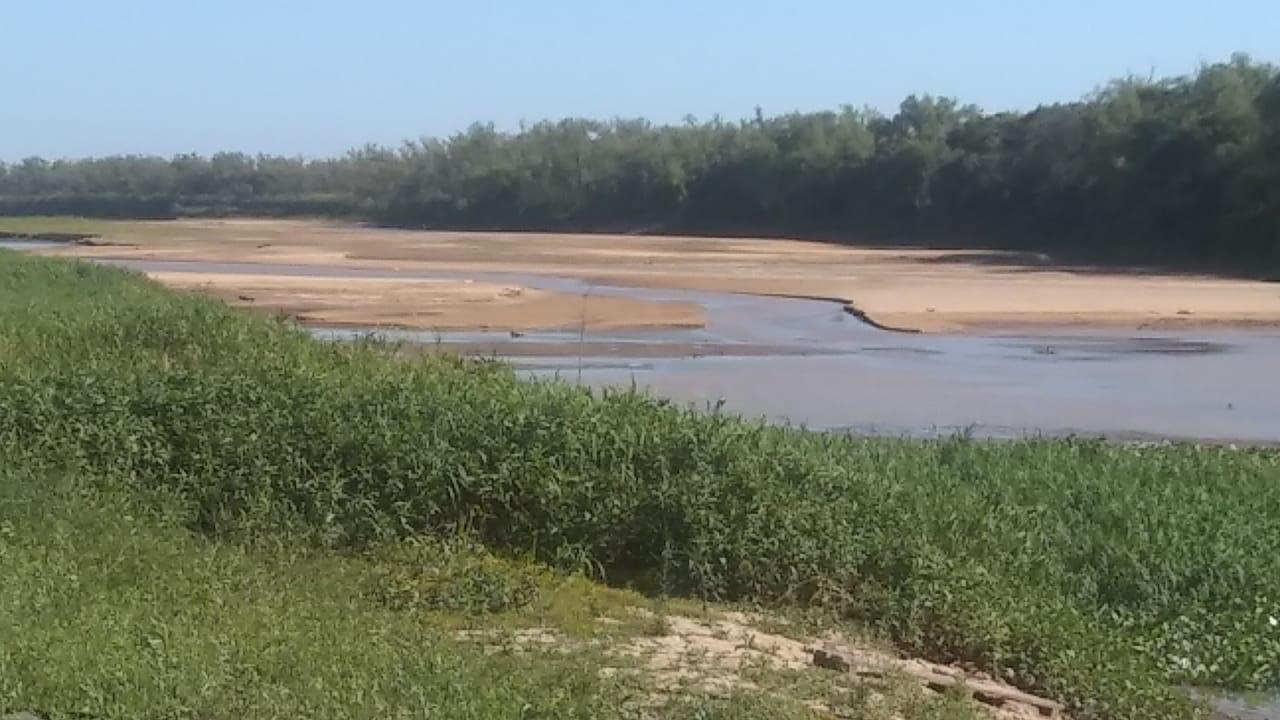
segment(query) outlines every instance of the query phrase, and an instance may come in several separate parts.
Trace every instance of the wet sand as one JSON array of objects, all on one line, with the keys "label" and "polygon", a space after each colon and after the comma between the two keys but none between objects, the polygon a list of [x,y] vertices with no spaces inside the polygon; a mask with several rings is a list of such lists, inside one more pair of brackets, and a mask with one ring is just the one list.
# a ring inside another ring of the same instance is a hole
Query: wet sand
[{"label": "wet sand", "polygon": [[[887,327],[934,333],[984,332],[1036,328],[1154,329],[1280,327],[1280,284],[1060,265],[1043,255],[981,251],[855,248],[803,241],[573,234],[428,232],[377,229],[312,221],[239,220],[187,221],[95,223],[105,245],[51,251],[85,257],[334,266],[391,272],[514,273],[572,278],[596,284],[826,298],[848,304],[870,320]],[[492,299],[493,318],[485,318],[475,298],[423,319],[410,312],[396,318],[396,302],[370,308],[368,322],[417,327],[566,327],[580,321],[581,308],[566,299],[554,312],[545,304],[526,320],[511,304]],[[687,323],[687,307],[648,308],[641,325]],[[609,327],[627,326],[639,310],[631,304],[601,309],[596,322]]]}]

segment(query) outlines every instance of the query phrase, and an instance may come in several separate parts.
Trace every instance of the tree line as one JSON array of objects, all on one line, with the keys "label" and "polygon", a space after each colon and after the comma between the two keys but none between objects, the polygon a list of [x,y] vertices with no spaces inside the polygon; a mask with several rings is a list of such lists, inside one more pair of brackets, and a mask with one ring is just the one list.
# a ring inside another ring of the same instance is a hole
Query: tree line
[{"label": "tree line", "polygon": [[1280,74],[1275,66],[1237,55],[1184,77],[1116,79],[1080,101],[1044,105],[1028,112],[988,113],[950,98],[911,96],[891,115],[847,106],[834,111],[755,116],[738,122],[715,119],[660,126],[641,119],[564,119],[505,132],[483,124],[444,139],[424,138],[395,147],[365,146],[338,158],[317,160],[236,153],[161,157],[129,156],[54,161],[32,158],[0,167],[0,214],[64,214],[165,218],[185,214],[344,215],[400,226],[451,228],[552,229],[806,235],[847,241],[925,241],[1075,251],[1088,256],[1280,266]]}]

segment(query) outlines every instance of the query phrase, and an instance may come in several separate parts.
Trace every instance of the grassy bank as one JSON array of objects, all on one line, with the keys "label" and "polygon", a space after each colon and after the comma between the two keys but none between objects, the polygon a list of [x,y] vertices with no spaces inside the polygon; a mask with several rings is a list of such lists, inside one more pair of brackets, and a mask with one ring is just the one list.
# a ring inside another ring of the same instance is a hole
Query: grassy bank
[{"label": "grassy bank", "polygon": [[473,535],[490,548],[648,590],[699,597],[828,607],[865,623],[906,648],[937,659],[967,661],[1072,704],[1078,718],[1192,717],[1194,710],[1169,686],[1184,682],[1260,688],[1280,684],[1280,571],[1280,458],[1275,453],[1180,447],[1142,449],[1069,441],[1006,443],[852,440],[700,415],[625,391],[593,395],[567,386],[520,383],[503,365],[435,359],[394,360],[383,346],[325,346],[286,326],[238,314],[204,298],[177,296],[120,271],[0,253],[0,457],[30,477],[71,476],[171,512],[180,525],[229,548],[304,547],[323,552],[365,551],[408,536]]},{"label": "grassy bank", "polygon": [[[659,617],[632,612],[650,606],[644,598],[555,573],[528,562],[501,560],[474,546],[454,541],[391,546],[363,554],[308,553],[301,548],[254,549],[200,537],[184,529],[162,507],[63,478],[38,477],[0,467],[0,698],[0,714],[22,710],[46,719],[83,718],[134,720],[154,718],[581,718],[797,720],[813,717],[803,703],[816,698],[846,716],[880,720],[903,716],[921,720],[978,720],[983,715],[959,697],[931,696],[900,682],[861,687],[815,670],[803,678],[780,672],[758,672],[753,678],[764,689],[712,693],[696,685],[660,694],[641,672],[645,660],[616,653],[650,636]],[[521,637],[553,637],[555,643],[521,643]]]},{"label": "grassy bank", "polygon": [[315,563],[281,553],[255,554],[224,544],[207,543],[110,497],[0,470],[0,702],[0,711],[34,711],[46,718],[231,718],[306,717],[593,718],[618,714],[625,698],[621,688],[601,680],[588,663],[552,656],[533,658],[491,657],[455,641],[439,629],[361,597],[358,567],[316,573]]}]

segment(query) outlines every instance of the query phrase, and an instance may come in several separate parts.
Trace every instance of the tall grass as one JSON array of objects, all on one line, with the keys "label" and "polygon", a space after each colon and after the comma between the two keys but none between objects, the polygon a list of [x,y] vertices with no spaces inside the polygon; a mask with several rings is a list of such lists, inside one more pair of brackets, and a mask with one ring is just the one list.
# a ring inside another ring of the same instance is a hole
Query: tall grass
[{"label": "tall grass", "polygon": [[1193,682],[1262,689],[1280,681],[1280,532],[1280,458],[1271,452],[1184,447],[1138,448],[1074,441],[1017,442],[863,440],[804,432],[689,411],[630,391],[596,393],[560,384],[519,382],[503,365],[436,358],[398,359],[379,345],[327,345],[270,320],[242,316],[211,300],[175,295],[121,271],[0,253],[0,459],[38,472],[69,471],[181,506],[189,526],[209,535],[253,543],[288,538],[334,549],[368,547],[394,538],[468,530],[492,547],[599,574],[607,579],[703,597],[830,605],[887,633],[905,648],[943,660],[970,661],[1032,689],[1067,699],[1081,718],[1186,717],[1194,712],[1170,685]]}]

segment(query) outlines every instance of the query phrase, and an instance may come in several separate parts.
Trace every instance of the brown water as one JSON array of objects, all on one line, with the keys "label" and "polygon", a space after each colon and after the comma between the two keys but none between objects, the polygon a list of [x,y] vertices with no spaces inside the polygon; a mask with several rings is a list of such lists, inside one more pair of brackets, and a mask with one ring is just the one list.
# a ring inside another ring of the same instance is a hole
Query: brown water
[{"label": "brown water", "polygon": [[[1232,442],[1280,442],[1280,332],[1213,330],[1143,332],[1069,331],[953,336],[908,335],[872,329],[832,302],[723,293],[590,285],[580,280],[535,275],[359,270],[334,266],[148,261],[107,261],[139,270],[282,274],[333,277],[461,278],[519,284],[552,291],[695,302],[706,310],[706,328],[601,333],[569,331],[530,332],[519,337],[491,332],[378,331],[388,337],[507,357],[528,377],[558,377],[591,386],[636,385],[661,396],[700,406],[719,403],[736,413],[817,428],[894,435],[927,436],[969,432],[979,436],[1078,435],[1141,439],[1182,438]],[[317,329],[316,335],[338,339],[370,332],[369,328]]]}]

